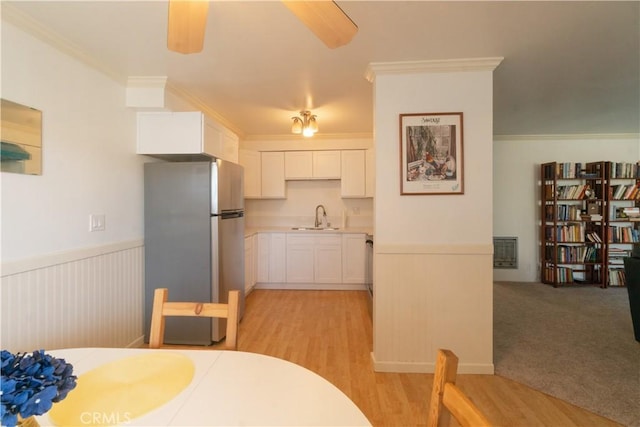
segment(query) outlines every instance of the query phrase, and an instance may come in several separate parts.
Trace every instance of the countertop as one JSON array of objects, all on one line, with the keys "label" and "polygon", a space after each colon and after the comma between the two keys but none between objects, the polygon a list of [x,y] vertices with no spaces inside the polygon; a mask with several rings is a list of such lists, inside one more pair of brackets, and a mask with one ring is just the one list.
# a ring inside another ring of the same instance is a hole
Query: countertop
[{"label": "countertop", "polygon": [[293,227],[269,226],[265,226],[263,227],[245,228],[245,237],[249,237],[257,233],[264,232],[275,232],[298,233],[328,234],[372,234],[373,230],[371,228],[361,227],[352,227],[340,228],[332,230],[294,230]]}]

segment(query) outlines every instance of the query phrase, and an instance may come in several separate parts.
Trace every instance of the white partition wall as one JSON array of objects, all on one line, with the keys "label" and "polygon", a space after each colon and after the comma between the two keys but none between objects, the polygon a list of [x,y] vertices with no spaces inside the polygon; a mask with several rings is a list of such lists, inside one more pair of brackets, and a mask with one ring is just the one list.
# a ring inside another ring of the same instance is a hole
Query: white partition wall
[{"label": "white partition wall", "polygon": [[[493,373],[492,336],[492,91],[493,71],[502,58],[464,60],[371,64],[367,76],[374,84],[374,127],[376,158],[376,190],[374,202],[375,262],[374,339],[373,358],[376,371],[433,372],[437,348],[450,348],[460,356],[460,373]],[[450,195],[400,195],[400,142],[399,115],[411,113],[442,113],[463,112],[463,166],[464,194]]]}]

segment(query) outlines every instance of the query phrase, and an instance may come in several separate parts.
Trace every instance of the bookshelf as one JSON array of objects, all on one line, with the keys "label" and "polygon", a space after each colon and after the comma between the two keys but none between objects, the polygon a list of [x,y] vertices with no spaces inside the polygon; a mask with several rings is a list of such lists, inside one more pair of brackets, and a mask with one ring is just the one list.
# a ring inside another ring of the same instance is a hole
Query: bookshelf
[{"label": "bookshelf", "polygon": [[541,215],[540,240],[541,282],[555,286],[584,285],[606,287],[607,282],[606,265],[607,260],[606,251],[607,228],[606,223],[607,192],[609,188],[607,184],[607,162],[573,163],[550,162],[540,165]]},{"label": "bookshelf", "polygon": [[634,245],[640,245],[640,172],[639,163],[626,163],[606,162],[607,188],[606,236],[607,246],[606,258],[607,274],[606,286],[626,286],[626,281],[623,262],[624,258],[630,256]]}]

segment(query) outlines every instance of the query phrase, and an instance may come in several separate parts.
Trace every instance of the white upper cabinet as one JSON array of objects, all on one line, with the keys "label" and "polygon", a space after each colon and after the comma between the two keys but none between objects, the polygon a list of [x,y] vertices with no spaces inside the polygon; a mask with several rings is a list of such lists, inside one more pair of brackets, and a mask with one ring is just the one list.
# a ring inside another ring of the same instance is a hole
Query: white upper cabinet
[{"label": "white upper cabinet", "polygon": [[313,172],[314,178],[340,179],[341,175],[341,151],[313,151]]},{"label": "white upper cabinet", "polygon": [[250,199],[274,199],[285,198],[284,157],[284,152],[261,152],[249,150],[239,150],[239,164],[244,167],[244,197]]},{"label": "white upper cabinet", "polygon": [[285,191],[285,161],[283,152],[261,152],[261,198],[286,198]]},{"label": "white upper cabinet", "polygon": [[365,150],[348,150],[342,152],[342,161],[341,196],[344,198],[362,198],[366,197],[366,155]]},{"label": "white upper cabinet", "polygon": [[239,164],[244,167],[244,198],[261,198],[261,153],[257,151],[245,150],[239,150]]},{"label": "white upper cabinet", "polygon": [[285,152],[285,179],[290,180],[329,179],[340,179],[341,173],[341,152],[338,150],[330,150],[326,151],[289,151]]},{"label": "white upper cabinet", "polygon": [[238,149],[239,141],[237,135],[206,116],[201,112],[138,112],[137,117],[137,153],[167,158],[172,156],[178,158],[186,156],[201,155],[227,160],[236,163],[238,162]]},{"label": "white upper cabinet", "polygon": [[311,179],[313,175],[313,156],[312,151],[288,151],[284,153],[285,159],[285,179]]}]

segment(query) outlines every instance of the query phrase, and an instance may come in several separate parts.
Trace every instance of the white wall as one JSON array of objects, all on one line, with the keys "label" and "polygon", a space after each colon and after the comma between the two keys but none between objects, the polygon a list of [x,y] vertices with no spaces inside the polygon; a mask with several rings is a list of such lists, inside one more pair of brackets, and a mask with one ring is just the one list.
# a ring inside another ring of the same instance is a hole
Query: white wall
[{"label": "white wall", "polygon": [[605,136],[529,137],[499,139],[494,141],[493,160],[493,221],[494,237],[518,237],[518,269],[494,269],[494,281],[506,281],[534,282],[540,280],[539,233],[540,235],[539,188],[540,164],[553,161],[562,162],[581,162],[600,161],[635,162],[640,159],[640,137],[636,135]]},{"label": "white wall", "polygon": [[[88,346],[123,346],[139,344],[143,333],[143,157],[135,154],[135,113],[125,107],[125,87],[2,20],[1,97],[41,110],[43,121],[43,171],[41,176],[1,173],[1,256],[2,260],[1,301],[2,347],[14,351],[30,351],[41,348]],[[89,232],[89,214],[106,214],[106,231]]]},{"label": "white wall", "polygon": [[[412,74],[392,72],[374,76],[376,173],[375,211],[374,312],[374,366],[381,371],[433,372],[437,348],[450,348],[460,356],[460,372],[493,373],[492,346],[492,113],[492,71],[442,72],[416,72]],[[432,113],[437,112],[464,112],[464,195],[400,195],[399,146],[399,113]]]},{"label": "white wall", "polygon": [[[6,262],[86,247],[143,238],[142,210],[143,206],[142,169],[143,157],[135,155],[135,113],[125,107],[125,88],[102,74],[70,58],[3,21],[2,26],[2,98],[42,110],[43,173],[39,177],[2,172],[2,261]],[[106,231],[89,233],[89,214],[106,214]]]}]

